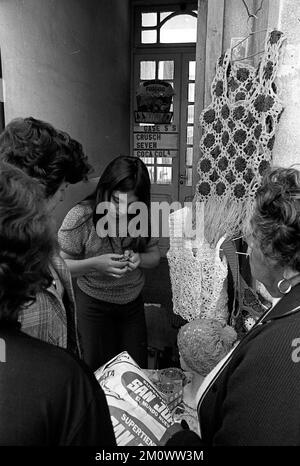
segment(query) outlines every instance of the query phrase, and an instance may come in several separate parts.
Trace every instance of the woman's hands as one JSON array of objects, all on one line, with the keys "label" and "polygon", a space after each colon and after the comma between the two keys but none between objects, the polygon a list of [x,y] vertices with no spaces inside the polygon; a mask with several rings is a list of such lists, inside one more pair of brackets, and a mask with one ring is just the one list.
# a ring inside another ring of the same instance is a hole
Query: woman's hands
[{"label": "woman's hands", "polygon": [[105,276],[116,278],[120,278],[124,276],[128,270],[129,266],[128,260],[124,260],[124,256],[119,254],[115,254],[111,253],[112,254],[104,254],[93,258],[93,270],[99,272]]},{"label": "woman's hands", "polygon": [[77,259],[64,252],[61,252],[61,256],[65,259],[71,273],[72,277],[78,277],[92,273],[97,272],[107,277],[111,277],[117,279],[123,277],[127,272],[131,272],[135,270],[139,267],[146,268],[151,268],[155,267],[159,264],[160,256],[159,250],[157,246],[150,247],[143,253],[138,253],[131,250],[127,250],[122,254],[118,254],[110,253],[84,259]]},{"label": "woman's hands", "polygon": [[105,254],[94,258],[94,270],[103,274],[103,275],[112,277],[116,278],[120,278],[126,274],[126,272],[130,272],[136,269],[140,266],[141,261],[140,254],[131,250],[126,250],[124,255],[116,254]]},{"label": "woman's hands", "polygon": [[137,252],[130,251],[130,253],[128,261],[128,265],[129,271],[132,271],[139,267],[141,262],[141,258],[139,253]]}]

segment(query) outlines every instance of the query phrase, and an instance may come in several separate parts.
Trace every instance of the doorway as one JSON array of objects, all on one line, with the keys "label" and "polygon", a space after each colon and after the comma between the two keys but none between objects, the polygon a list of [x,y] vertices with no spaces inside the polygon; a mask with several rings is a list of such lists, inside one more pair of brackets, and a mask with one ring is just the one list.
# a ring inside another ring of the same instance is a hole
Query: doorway
[{"label": "doorway", "polygon": [[[194,152],[193,145],[194,123],[195,88],[197,13],[197,2],[185,2],[183,9],[181,4],[174,5],[152,6],[137,7],[134,11],[134,38],[132,84],[132,116],[136,107],[136,91],[141,83],[150,80],[164,80],[171,84],[175,93],[170,111],[174,114],[168,127],[161,125],[156,129],[162,133],[167,132],[176,134],[176,145],[171,144],[170,150],[156,151],[146,150],[151,144],[136,144],[136,133],[141,123],[137,124],[132,117],[132,153],[140,157],[147,166],[152,184],[152,201],[172,203],[178,201],[181,205],[193,199],[193,164]],[[161,252],[164,257],[169,247],[169,239],[161,236],[160,241]]]},{"label": "doorway", "polygon": [[[175,53],[171,50],[159,54],[151,52],[135,55],[134,74],[134,85],[136,89],[141,81],[153,79],[162,79],[169,82],[173,86],[175,93],[171,110],[174,114],[168,131],[178,133],[177,150],[168,153],[164,152],[163,157],[148,157],[150,151],[144,150],[135,151],[147,166],[152,184],[153,199],[171,202],[178,201],[182,203],[191,199],[192,195],[193,136],[194,118],[195,74],[195,55],[193,49],[188,50],[184,49]],[[163,127],[159,130],[164,131]]]}]

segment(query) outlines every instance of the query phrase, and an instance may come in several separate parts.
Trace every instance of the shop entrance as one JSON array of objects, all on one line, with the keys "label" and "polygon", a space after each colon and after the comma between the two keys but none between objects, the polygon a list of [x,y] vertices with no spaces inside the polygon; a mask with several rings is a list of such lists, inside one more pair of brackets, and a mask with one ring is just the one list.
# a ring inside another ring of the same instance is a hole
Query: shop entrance
[{"label": "shop entrance", "polygon": [[[143,126],[132,118],[132,152],[143,160],[148,169],[152,185],[152,200],[158,202],[166,202],[170,205],[177,200],[182,204],[193,199],[193,158],[194,154],[193,143],[194,121],[195,85],[195,66],[197,18],[197,3],[190,2],[183,12],[178,5],[159,7],[137,8],[135,12],[135,44],[133,56],[132,105],[132,116],[136,107],[136,91],[141,83],[148,80],[159,79],[169,82],[172,86],[175,93],[170,111],[174,113],[167,128],[162,124],[153,132],[173,133],[171,148],[169,152],[167,146],[161,151],[152,151],[151,137],[143,144],[137,144],[137,126]],[[164,256],[169,246],[168,238],[161,237],[160,242],[161,251]]]},{"label": "shop entrance", "polygon": [[151,177],[153,197],[172,202],[176,200],[183,203],[191,198],[192,192],[193,135],[194,115],[195,73],[195,55],[192,50],[186,50],[178,53],[166,52],[159,54],[149,53],[135,56],[135,81],[136,87],[142,80],[155,79],[162,79],[171,83],[175,92],[171,109],[174,114],[168,129],[163,127],[166,125],[159,125],[160,133],[166,131],[178,134],[176,151],[156,151],[158,156],[149,157],[153,151],[149,150],[146,143],[143,149],[136,151],[147,166]]}]

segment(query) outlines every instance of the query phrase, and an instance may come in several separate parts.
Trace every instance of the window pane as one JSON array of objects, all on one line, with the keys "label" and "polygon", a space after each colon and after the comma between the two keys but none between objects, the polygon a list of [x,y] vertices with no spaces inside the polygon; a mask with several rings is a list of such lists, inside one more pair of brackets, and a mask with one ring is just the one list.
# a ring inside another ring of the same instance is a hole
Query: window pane
[{"label": "window pane", "polygon": [[194,105],[188,105],[188,123],[193,123],[194,121]]},{"label": "window pane", "polygon": [[188,101],[190,102],[194,102],[195,100],[195,84],[193,83],[189,83],[188,92]]},{"label": "window pane", "polygon": [[161,13],[160,16],[160,21],[164,20],[164,19],[168,16],[173,12],[163,12],[165,13]]},{"label": "window pane", "polygon": [[165,23],[161,28],[160,33],[160,39],[161,43],[187,43],[189,42],[196,43],[197,22],[196,18],[186,14],[182,14],[172,18]]},{"label": "window pane", "polygon": [[156,183],[159,184],[171,184],[172,182],[172,167],[165,167],[159,166],[161,167],[157,167],[157,179]]},{"label": "window pane", "polygon": [[143,80],[155,79],[155,75],[156,63],[155,61],[141,61],[140,64],[140,79]]},{"label": "window pane", "polygon": [[146,165],[149,164],[153,164],[154,166],[154,158],[152,157],[140,157],[140,158]]},{"label": "window pane", "polygon": [[173,165],[172,164],[172,157],[157,157],[157,164]]},{"label": "window pane", "polygon": [[189,64],[189,80],[195,80],[195,72],[196,62],[194,61],[190,61]]},{"label": "window pane", "polygon": [[139,123],[139,126],[154,126],[154,124],[152,123]]},{"label": "window pane", "polygon": [[142,13],[142,26],[156,26],[157,24],[157,14],[155,13]]},{"label": "window pane", "polygon": [[150,182],[153,183],[155,182],[154,177],[154,166],[147,166],[148,172],[149,172]]},{"label": "window pane", "polygon": [[141,40],[143,44],[156,43],[157,41],[157,31],[155,30],[145,30],[143,31],[142,32],[142,40]]},{"label": "window pane", "polygon": [[192,186],[192,168],[186,168],[186,175],[187,177],[186,182],[186,186]]},{"label": "window pane", "polygon": [[187,129],[187,143],[188,145],[192,145],[193,143],[193,126],[188,126]]},{"label": "window pane", "polygon": [[186,165],[191,166],[192,166],[193,160],[193,147],[188,147],[186,151]]},{"label": "window pane", "polygon": [[159,61],[158,74],[158,78],[161,79],[168,79],[170,80],[174,78],[174,61]]}]

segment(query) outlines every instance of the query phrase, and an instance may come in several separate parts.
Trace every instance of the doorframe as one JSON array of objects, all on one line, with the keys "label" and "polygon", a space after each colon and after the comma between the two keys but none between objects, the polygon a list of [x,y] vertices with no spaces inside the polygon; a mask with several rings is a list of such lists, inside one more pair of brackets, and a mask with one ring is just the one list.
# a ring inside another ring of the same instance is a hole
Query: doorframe
[{"label": "doorframe", "polygon": [[207,31],[207,21],[208,9],[207,0],[198,0],[198,12],[197,31],[196,54],[196,64],[195,87],[194,125],[193,146],[193,180],[192,184],[193,188],[193,192],[195,192],[196,185],[198,181],[198,175],[197,168],[200,156],[200,151],[199,146],[202,133],[199,122],[201,113],[204,108],[205,102],[205,92],[206,70],[206,53]]}]

